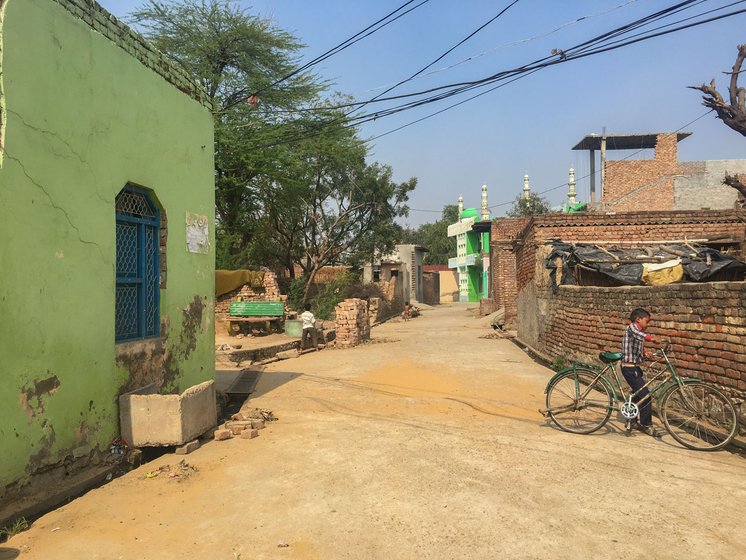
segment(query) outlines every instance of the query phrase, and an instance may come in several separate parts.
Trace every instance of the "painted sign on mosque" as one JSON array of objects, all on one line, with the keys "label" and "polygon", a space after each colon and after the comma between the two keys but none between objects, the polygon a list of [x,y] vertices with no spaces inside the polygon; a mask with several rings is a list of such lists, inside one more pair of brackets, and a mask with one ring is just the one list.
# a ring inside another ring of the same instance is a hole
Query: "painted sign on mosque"
[{"label": "painted sign on mosque", "polygon": [[209,225],[207,216],[197,214],[193,214],[187,211],[186,214],[186,239],[188,252],[205,254],[209,253]]}]

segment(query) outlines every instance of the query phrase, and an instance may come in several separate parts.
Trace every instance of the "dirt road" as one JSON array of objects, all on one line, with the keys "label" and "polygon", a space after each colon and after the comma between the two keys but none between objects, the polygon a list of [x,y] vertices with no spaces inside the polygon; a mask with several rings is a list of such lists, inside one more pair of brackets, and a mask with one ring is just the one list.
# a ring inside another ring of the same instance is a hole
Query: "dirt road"
[{"label": "dirt road", "polygon": [[685,450],[667,437],[659,441],[639,433],[626,438],[618,422],[591,436],[568,435],[553,428],[538,414],[549,370],[535,364],[510,341],[479,338],[491,332],[483,320],[472,319],[462,304],[446,304],[406,323],[396,320],[373,329],[374,343],[353,349],[324,351],[269,365],[249,406],[271,409],[280,418],[254,439],[210,443],[185,458],[200,470],[189,477],[145,476],[163,464],[175,465],[182,457],[168,454],[40,519],[3,546],[20,550],[22,559],[342,559],[621,558],[738,558],[744,553],[742,522],[746,517],[746,459],[726,452],[701,453]]}]

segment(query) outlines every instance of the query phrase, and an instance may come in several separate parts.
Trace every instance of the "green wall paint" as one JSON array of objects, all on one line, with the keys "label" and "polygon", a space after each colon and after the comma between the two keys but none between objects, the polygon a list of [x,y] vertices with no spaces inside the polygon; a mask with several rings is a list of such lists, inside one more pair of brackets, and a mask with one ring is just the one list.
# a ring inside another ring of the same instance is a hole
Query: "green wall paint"
[{"label": "green wall paint", "polygon": [[[481,297],[485,299],[489,298],[489,275],[490,265],[483,269],[482,276],[482,293]],[[483,258],[489,259],[490,253],[490,232],[481,232],[481,242]]]},{"label": "green wall paint", "polygon": [[466,254],[473,254],[478,253],[479,247],[479,234],[473,231],[468,231],[466,234]]},{"label": "green wall paint", "polygon": [[481,296],[479,290],[480,279],[482,271],[481,272],[481,267],[468,267],[467,271],[468,277],[468,285],[469,289],[468,302],[478,302]]},{"label": "green wall paint", "polygon": [[[161,383],[163,391],[176,391],[213,377],[214,214],[212,120],[208,110],[54,2],[47,0],[10,1],[6,3],[2,34],[2,71],[5,102],[4,160],[0,172],[0,261],[3,267],[0,288],[0,371],[3,381],[0,398],[4,418],[0,426],[0,495],[8,484],[23,484],[37,469],[106,448],[118,431],[118,394],[130,380],[131,369],[116,363],[117,348],[114,343],[115,253],[114,198],[128,181],[152,189],[168,215],[167,287],[161,291],[161,320],[169,326],[158,344],[169,373]],[[186,251],[185,212],[208,216],[212,246],[208,255]]]}]

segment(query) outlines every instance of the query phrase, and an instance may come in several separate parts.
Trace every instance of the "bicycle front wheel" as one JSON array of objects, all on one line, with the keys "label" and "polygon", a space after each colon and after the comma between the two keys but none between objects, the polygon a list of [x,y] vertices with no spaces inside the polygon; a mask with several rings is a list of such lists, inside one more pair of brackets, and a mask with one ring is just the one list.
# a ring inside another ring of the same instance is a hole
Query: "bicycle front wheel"
[{"label": "bicycle front wheel", "polygon": [[595,372],[581,369],[567,372],[557,377],[547,389],[546,405],[549,416],[558,427],[567,432],[583,434],[589,434],[601,428],[610,418],[613,408],[613,391],[609,384]]},{"label": "bicycle front wheel", "polygon": [[738,417],[735,407],[727,396],[714,386],[704,383],[694,382],[675,387],[664,396],[661,405],[661,413],[666,428],[676,441],[688,448],[696,450],[711,451],[720,449],[727,445],[738,432]]}]

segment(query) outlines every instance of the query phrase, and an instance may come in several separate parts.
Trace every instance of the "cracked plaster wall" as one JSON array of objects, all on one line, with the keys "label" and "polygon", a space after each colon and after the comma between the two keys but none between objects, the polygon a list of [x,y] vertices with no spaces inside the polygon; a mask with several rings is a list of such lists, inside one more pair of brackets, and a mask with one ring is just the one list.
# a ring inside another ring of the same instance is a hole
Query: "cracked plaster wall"
[{"label": "cracked plaster wall", "polygon": [[[214,240],[212,121],[210,111],[54,0],[3,1],[3,81],[5,105],[4,162],[0,172],[0,357],[0,407],[5,417],[0,426],[0,497],[18,491],[40,472],[108,451],[109,441],[118,434],[117,396],[126,386],[160,376],[162,390],[175,392],[213,377],[214,351],[213,331],[214,253],[200,254],[186,252],[186,223],[175,218],[190,212],[208,216]],[[149,342],[161,352],[166,365],[143,355],[136,371],[120,360],[123,351],[114,344],[115,279],[115,230],[114,197],[128,181],[152,189],[170,216],[167,242],[169,284],[161,292],[162,337]]]}]

